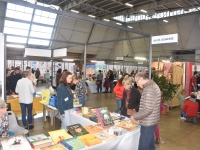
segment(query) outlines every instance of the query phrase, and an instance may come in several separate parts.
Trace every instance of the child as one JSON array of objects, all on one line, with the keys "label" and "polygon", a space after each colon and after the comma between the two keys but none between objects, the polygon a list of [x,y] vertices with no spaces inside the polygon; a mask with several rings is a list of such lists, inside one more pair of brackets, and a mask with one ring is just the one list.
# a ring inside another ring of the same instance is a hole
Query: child
[{"label": "child", "polygon": [[[183,91],[182,89],[180,93],[178,93],[177,98],[179,99],[180,103],[180,108],[182,109],[183,106],[185,102],[186,92],[186,90],[184,88]],[[181,117],[184,117],[182,115],[181,113]]]},{"label": "child", "polygon": [[110,84],[109,75],[107,73],[104,83],[104,87],[106,88],[105,93],[108,93],[108,89],[110,88]]}]

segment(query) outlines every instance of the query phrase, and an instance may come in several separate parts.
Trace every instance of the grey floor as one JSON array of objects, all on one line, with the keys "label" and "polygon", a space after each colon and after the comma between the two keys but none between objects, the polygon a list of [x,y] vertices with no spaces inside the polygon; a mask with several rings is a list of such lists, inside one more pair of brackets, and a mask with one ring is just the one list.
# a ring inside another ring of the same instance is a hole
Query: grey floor
[{"label": "grey floor", "polygon": [[[172,110],[170,110],[169,115],[161,115],[161,118],[159,124],[160,129],[161,139],[167,143],[164,144],[156,145],[156,150],[200,150],[200,123],[196,124],[184,122],[180,120],[179,121],[180,115],[180,108],[175,108]],[[115,96],[112,92],[107,94],[89,94],[88,101],[86,102],[86,106],[107,107],[111,112],[115,111],[116,107]],[[48,131],[54,130],[60,128],[60,120],[56,119],[56,125],[55,129],[51,126],[50,125],[50,120],[47,120],[47,122],[45,122],[45,126],[43,129],[42,122],[42,118],[34,119],[34,123],[35,127],[34,129],[30,131],[30,135],[34,135],[43,133],[47,135],[48,135]],[[40,84],[37,86],[39,86],[38,90],[44,88],[44,84]],[[21,125],[21,121],[19,121],[20,126]]]}]

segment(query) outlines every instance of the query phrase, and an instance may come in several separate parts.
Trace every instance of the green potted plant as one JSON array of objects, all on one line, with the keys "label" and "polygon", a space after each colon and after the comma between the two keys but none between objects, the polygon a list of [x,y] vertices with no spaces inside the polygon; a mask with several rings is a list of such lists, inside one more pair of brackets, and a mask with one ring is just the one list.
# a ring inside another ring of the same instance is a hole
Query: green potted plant
[{"label": "green potted plant", "polygon": [[164,109],[162,114],[167,114],[169,107],[165,102],[172,100],[175,96],[177,92],[179,87],[180,87],[180,84],[174,84],[167,80],[165,76],[161,75],[163,76],[158,76],[154,71],[153,76],[153,78],[154,82],[158,85],[162,93],[161,100],[164,106]]}]

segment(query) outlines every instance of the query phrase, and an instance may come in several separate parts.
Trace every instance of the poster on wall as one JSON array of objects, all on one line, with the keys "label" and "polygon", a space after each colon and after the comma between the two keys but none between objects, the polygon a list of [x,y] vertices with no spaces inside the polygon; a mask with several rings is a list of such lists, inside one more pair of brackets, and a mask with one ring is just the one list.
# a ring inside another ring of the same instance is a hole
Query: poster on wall
[{"label": "poster on wall", "polygon": [[31,61],[31,68],[35,70],[36,70],[36,61]]},{"label": "poster on wall", "polygon": [[99,70],[101,70],[103,74],[106,72],[106,64],[95,64],[95,74],[97,75]]},{"label": "poster on wall", "polygon": [[86,64],[86,77],[88,78],[92,76],[94,73],[95,75],[95,64]]}]

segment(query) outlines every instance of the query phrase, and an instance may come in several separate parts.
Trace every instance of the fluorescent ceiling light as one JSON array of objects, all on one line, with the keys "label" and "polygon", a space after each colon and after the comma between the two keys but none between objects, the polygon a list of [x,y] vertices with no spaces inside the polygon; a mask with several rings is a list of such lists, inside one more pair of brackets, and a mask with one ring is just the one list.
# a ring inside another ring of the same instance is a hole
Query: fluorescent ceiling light
[{"label": "fluorescent ceiling light", "polygon": [[124,4],[130,7],[133,7],[133,5],[129,3],[126,3]]},{"label": "fluorescent ceiling light", "polygon": [[92,60],[90,61],[96,63],[98,61],[94,60]]},{"label": "fluorescent ceiling light", "polygon": [[79,13],[80,12],[72,9],[70,10],[75,13]]},{"label": "fluorescent ceiling light", "polygon": [[72,59],[63,59],[63,61],[75,61]]},{"label": "fluorescent ceiling light", "polygon": [[166,20],[162,20],[167,23],[169,21]]},{"label": "fluorescent ceiling light", "polygon": [[135,57],[135,59],[140,60],[146,60],[146,58],[142,57]]},{"label": "fluorescent ceiling light", "polygon": [[169,61],[171,60],[162,60],[162,62],[167,63],[171,62]]},{"label": "fluorescent ceiling light", "polygon": [[91,15],[87,15],[90,17],[95,18],[97,16]]},{"label": "fluorescent ceiling light", "polygon": [[118,25],[123,25],[120,23],[115,23]]},{"label": "fluorescent ceiling light", "polygon": [[131,28],[132,28],[134,27],[128,26],[126,27]]},{"label": "fluorescent ceiling light", "polygon": [[18,45],[10,44],[6,44],[7,47],[20,48],[25,48],[25,46],[23,45]]},{"label": "fluorescent ceiling light", "polygon": [[147,11],[142,9],[139,11],[146,13],[147,13]]},{"label": "fluorescent ceiling light", "polygon": [[110,20],[108,19],[102,19],[105,21],[110,22]]}]

